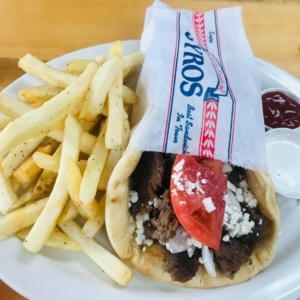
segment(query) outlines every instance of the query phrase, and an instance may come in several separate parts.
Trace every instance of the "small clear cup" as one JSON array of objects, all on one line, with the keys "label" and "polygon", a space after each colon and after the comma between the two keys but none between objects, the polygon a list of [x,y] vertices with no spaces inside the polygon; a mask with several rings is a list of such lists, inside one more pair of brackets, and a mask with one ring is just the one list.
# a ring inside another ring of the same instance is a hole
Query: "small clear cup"
[{"label": "small clear cup", "polygon": [[271,176],[278,198],[278,203],[281,208],[292,207],[300,204],[300,131],[294,129],[282,128],[276,128],[266,132],[266,146],[268,170]]}]

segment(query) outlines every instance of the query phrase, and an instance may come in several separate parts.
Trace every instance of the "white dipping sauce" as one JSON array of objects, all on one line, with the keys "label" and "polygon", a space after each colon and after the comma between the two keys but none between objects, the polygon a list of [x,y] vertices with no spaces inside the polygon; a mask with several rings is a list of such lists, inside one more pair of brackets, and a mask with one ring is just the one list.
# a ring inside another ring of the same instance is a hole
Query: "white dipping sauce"
[{"label": "white dipping sauce", "polygon": [[276,192],[281,195],[286,197],[295,199],[300,198],[300,132],[291,129],[283,128],[276,128],[268,131],[266,135],[266,144],[267,158],[268,170],[272,178]]}]

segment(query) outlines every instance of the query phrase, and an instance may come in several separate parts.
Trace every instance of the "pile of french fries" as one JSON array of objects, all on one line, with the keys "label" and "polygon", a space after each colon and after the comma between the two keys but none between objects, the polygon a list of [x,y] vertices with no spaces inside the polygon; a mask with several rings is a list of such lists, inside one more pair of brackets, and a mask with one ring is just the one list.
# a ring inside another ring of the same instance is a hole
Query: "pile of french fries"
[{"label": "pile of french fries", "polygon": [[64,70],[58,70],[29,54],[21,58],[18,65],[23,70],[41,80],[41,85],[26,88],[18,91],[19,99],[0,93],[0,156],[1,160],[0,173],[0,240],[16,235],[22,240],[24,248],[33,253],[39,252],[44,246],[49,246],[74,251],[81,251],[89,257],[109,276],[120,285],[125,286],[132,278],[132,272],[125,264],[96,241],[95,236],[104,224],[105,216],[105,199],[107,182],[114,167],[120,158],[128,142],[130,134],[130,115],[132,106],[138,102],[135,92],[126,85],[126,81],[143,61],[143,55],[140,51],[124,56],[123,51],[123,42],[117,41],[112,43],[107,54],[100,54],[92,60],[76,59],[68,61]]}]

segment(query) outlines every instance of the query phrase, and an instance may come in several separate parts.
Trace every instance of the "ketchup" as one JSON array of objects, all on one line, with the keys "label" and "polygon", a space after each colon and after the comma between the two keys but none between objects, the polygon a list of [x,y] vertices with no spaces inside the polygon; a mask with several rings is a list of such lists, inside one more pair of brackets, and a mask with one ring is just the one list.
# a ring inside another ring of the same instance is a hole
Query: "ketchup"
[{"label": "ketchup", "polygon": [[262,96],[264,119],[265,125],[272,128],[276,128],[283,127],[292,129],[296,128],[300,126],[300,104],[291,99],[290,97],[283,93],[279,91],[270,92],[266,93]]}]

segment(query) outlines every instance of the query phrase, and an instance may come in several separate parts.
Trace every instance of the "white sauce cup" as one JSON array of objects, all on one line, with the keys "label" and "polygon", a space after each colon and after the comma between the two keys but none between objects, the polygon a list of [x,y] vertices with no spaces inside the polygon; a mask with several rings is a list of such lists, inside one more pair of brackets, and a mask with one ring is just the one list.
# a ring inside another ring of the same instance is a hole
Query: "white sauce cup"
[{"label": "white sauce cup", "polygon": [[284,128],[276,128],[266,132],[266,146],[268,170],[274,184],[275,190],[278,195],[278,199],[280,207],[294,206],[299,204],[300,200],[300,132],[299,130]]}]

